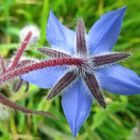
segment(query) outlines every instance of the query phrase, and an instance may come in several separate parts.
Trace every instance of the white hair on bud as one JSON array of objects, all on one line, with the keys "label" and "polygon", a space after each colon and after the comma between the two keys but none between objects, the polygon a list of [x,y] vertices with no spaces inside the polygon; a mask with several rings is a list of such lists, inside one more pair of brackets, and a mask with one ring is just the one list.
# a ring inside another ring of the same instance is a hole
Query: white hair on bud
[{"label": "white hair on bud", "polygon": [[21,29],[19,36],[21,42],[23,42],[28,33],[31,32],[32,33],[31,40],[30,38],[29,44],[33,44],[37,42],[39,40],[40,36],[40,31],[37,26],[33,25],[26,25],[25,27]]}]

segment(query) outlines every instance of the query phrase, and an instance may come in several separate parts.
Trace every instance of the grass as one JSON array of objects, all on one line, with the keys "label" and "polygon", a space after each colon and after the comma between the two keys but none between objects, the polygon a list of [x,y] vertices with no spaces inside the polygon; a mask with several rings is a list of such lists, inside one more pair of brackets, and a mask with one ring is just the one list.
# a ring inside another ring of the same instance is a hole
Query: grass
[{"label": "grass", "polygon": [[[93,24],[103,13],[120,7],[126,5],[128,6],[120,36],[114,50],[119,51],[127,51],[132,53],[134,55],[129,60],[122,63],[126,67],[130,68],[140,75],[140,13],[139,9],[140,1],[124,1],[120,0],[116,1],[112,0],[76,0],[78,1],[72,0],[0,0],[0,51],[3,57],[8,58],[13,54],[18,45],[19,40],[18,35],[21,28],[27,24],[35,24],[41,29],[41,38],[38,46],[48,45],[46,38],[46,29],[45,31],[48,15],[51,8],[62,23],[72,29],[75,29],[75,25],[77,17],[82,17],[85,21],[87,32]],[[30,90],[26,93],[24,93],[24,87],[17,93],[12,92],[11,84],[8,86],[3,87],[2,91],[12,100],[26,107],[39,110],[46,110],[50,111],[58,116],[59,120],[50,119],[43,117],[26,115],[19,112],[14,113],[14,112],[0,105],[0,140],[73,140],[69,127],[64,116],[60,102],[60,97],[55,98],[53,101],[46,101],[44,97],[48,91],[41,89],[33,85],[30,86]],[[140,113],[140,95],[136,95],[127,97],[105,93],[106,100],[109,104],[106,110],[102,110],[96,103],[93,104],[90,116],[81,129],[76,139],[81,140],[139,140],[140,128],[139,119]],[[41,57],[36,50],[37,47],[28,48],[26,55],[39,58]]]}]

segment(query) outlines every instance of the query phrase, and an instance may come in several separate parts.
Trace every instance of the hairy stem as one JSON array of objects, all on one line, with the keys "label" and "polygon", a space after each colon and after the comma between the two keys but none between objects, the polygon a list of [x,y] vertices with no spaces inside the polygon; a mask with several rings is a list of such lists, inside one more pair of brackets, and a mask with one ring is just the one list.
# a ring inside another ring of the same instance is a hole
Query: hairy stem
[{"label": "hairy stem", "polygon": [[20,59],[26,48],[31,38],[32,34],[32,32],[29,32],[25,38],[22,44],[21,43],[21,47],[17,50],[14,60],[13,60],[11,65],[10,68],[11,69],[15,67],[16,65],[17,67],[17,63],[18,64]]},{"label": "hairy stem", "polygon": [[22,68],[15,69],[9,72],[7,72],[3,74],[0,75],[0,84],[4,83],[5,82],[18,76],[20,76],[36,70],[42,69],[48,67],[63,65],[74,65],[78,66],[82,64],[83,63],[84,63],[82,59],[76,58],[61,58],[57,59],[54,59],[50,60],[37,63],[26,66],[20,67]]}]

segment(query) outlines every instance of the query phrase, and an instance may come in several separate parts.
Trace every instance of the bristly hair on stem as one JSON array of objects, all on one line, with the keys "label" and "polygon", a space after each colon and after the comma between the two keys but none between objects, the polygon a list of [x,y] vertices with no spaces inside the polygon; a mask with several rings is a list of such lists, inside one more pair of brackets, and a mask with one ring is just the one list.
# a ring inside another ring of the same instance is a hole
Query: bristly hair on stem
[{"label": "bristly hair on stem", "polygon": [[36,63],[26,66],[24,66],[20,68],[12,70],[9,72],[4,73],[0,75],[0,84],[2,84],[17,77],[17,76],[19,77],[20,76],[36,70],[42,69],[48,67],[63,65],[83,65],[81,64],[85,62],[81,59],[77,58],[60,58],[58,59],[54,59],[46,61]]},{"label": "bristly hair on stem", "polygon": [[21,46],[17,51],[13,61],[12,62],[11,66],[10,67],[11,70],[13,68],[16,67],[19,62],[21,57],[25,50],[31,38],[32,34],[32,32],[28,32],[28,33],[23,42],[21,45]]}]

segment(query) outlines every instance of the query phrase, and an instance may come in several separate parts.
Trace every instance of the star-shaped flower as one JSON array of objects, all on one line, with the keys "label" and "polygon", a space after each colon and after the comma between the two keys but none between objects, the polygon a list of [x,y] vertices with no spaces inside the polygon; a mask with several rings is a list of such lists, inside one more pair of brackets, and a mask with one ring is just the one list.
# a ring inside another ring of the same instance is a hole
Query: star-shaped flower
[{"label": "star-shaped flower", "polygon": [[109,12],[105,14],[96,22],[87,35],[85,32],[84,24],[82,19],[78,19],[76,28],[76,32],[72,31],[61,24],[57,19],[51,11],[50,13],[47,28],[47,38],[53,49],[43,48],[37,49],[41,52],[53,58],[78,58],[83,62],[74,66],[66,66],[62,64],[61,66],[56,66],[34,71],[22,76],[23,79],[27,81],[37,85],[43,88],[51,88],[48,97],[50,99],[62,92],[62,106],[67,120],[70,126],[72,132],[75,137],[84,122],[89,116],[93,99],[96,99],[100,105],[104,108],[106,107],[106,103],[102,94],[101,89],[104,89],[115,94],[132,95],[140,92],[140,78],[132,71],[115,63],[118,61],[128,57],[130,55],[127,53],[110,52],[117,40],[120,30],[126,7],[124,7],[113,11]]}]

